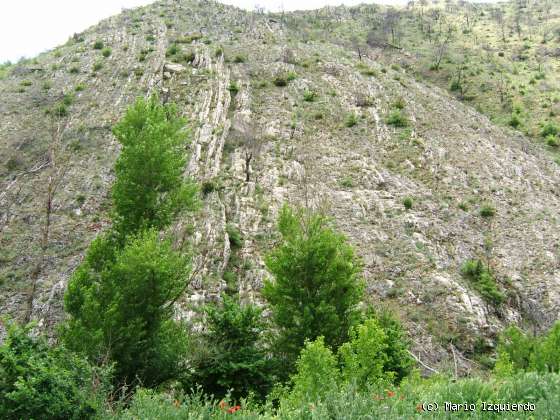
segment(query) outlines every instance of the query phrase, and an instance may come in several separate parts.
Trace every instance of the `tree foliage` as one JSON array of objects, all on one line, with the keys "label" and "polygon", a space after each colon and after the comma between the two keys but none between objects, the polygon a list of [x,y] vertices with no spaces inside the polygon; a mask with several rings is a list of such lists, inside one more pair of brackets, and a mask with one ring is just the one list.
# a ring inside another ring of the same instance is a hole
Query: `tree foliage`
[{"label": "tree foliage", "polygon": [[96,267],[95,254],[105,252],[106,238],[102,237],[92,243],[92,251],[72,277],[65,298],[65,308],[70,317],[63,333],[64,340],[70,348],[88,355],[90,359],[100,362],[104,360],[116,362],[115,373],[118,380],[130,382],[138,378],[145,384],[156,384],[172,376],[177,366],[179,356],[184,350],[184,339],[181,332],[172,319],[172,302],[182,290],[188,271],[188,263],[185,257],[172,249],[170,241],[160,240],[156,231],[150,230],[133,237],[122,250],[115,251],[114,261],[107,262],[101,267]]},{"label": "tree foliage", "polygon": [[123,119],[114,127],[113,132],[123,147],[115,166],[116,178],[112,192],[116,229],[123,235],[154,227],[160,229],[168,225],[176,213],[183,208],[194,208],[196,188],[195,183],[183,181],[183,172],[185,164],[184,148],[189,134],[185,130],[185,120],[179,116],[175,107],[170,104],[162,105],[156,95],[147,100],[139,99],[127,111]]},{"label": "tree foliage", "polygon": [[329,227],[325,216],[318,214],[311,214],[301,211],[295,212],[285,205],[280,212],[278,224],[283,241],[265,258],[267,267],[274,277],[274,281],[266,281],[262,292],[270,305],[273,319],[278,330],[278,340],[275,346],[276,350],[292,364],[306,340],[313,340],[320,336],[324,337],[325,344],[334,349],[346,341],[349,329],[357,320],[359,316],[357,306],[362,297],[363,287],[361,276],[361,265],[351,245],[347,243],[346,238]]},{"label": "tree foliage", "polygon": [[91,366],[86,359],[71,352],[61,346],[51,348],[43,337],[34,338],[30,336],[30,326],[20,327],[13,323],[8,323],[7,336],[0,348],[0,417],[4,419],[83,419],[92,417],[101,409],[107,389],[108,370],[97,369]]},{"label": "tree foliage", "polygon": [[209,305],[205,311],[207,315],[206,322],[207,329],[199,338],[195,351],[191,355],[194,359],[195,372],[192,379],[208,393],[220,397],[225,396],[229,390],[231,396],[236,399],[248,396],[251,392],[257,396],[264,397],[272,384],[270,361],[263,343],[263,337],[265,326],[262,316],[262,310],[251,304],[242,305],[227,295],[223,295],[222,305]]}]

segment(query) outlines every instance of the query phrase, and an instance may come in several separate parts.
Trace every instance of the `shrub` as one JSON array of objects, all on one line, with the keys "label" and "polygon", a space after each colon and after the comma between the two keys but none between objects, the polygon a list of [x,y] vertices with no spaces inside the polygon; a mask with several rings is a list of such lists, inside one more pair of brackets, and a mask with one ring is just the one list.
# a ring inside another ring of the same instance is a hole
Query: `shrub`
[{"label": "shrub", "polygon": [[111,55],[112,51],[111,48],[106,47],[102,49],[102,56],[106,58],[107,58]]},{"label": "shrub", "polygon": [[362,387],[368,384],[373,384],[383,381],[392,380],[391,375],[384,374],[384,366],[388,360],[385,352],[387,347],[386,340],[386,336],[384,332],[374,319],[370,319],[350,330],[350,341],[342,345],[339,350],[342,366],[342,375],[347,382],[356,381],[357,385]]},{"label": "shrub", "polygon": [[521,121],[518,115],[517,114],[513,114],[510,119],[508,124],[512,127],[516,129],[521,125]]},{"label": "shrub", "polygon": [[0,417],[6,419],[30,418],[69,419],[93,418],[97,412],[101,412],[104,394],[108,391],[109,369],[95,369],[82,357],[70,352],[63,347],[50,347],[44,337],[31,338],[31,326],[19,327],[14,323],[7,323],[7,334],[0,348]]},{"label": "shrub", "polygon": [[290,397],[291,403],[314,402],[336,387],[340,374],[337,365],[337,361],[335,356],[331,350],[325,345],[324,338],[321,336],[312,341],[306,341],[302,350],[296,362],[297,373],[292,377],[293,388]]},{"label": "shrub", "polygon": [[384,371],[394,382],[399,383],[410,374],[415,363],[409,353],[410,341],[400,322],[387,310],[382,309],[369,314],[368,315],[377,321],[378,325],[382,328],[386,338],[385,342],[387,346],[385,352],[387,359],[384,365]]},{"label": "shrub", "polygon": [[97,50],[99,50],[103,49],[104,45],[103,41],[99,40],[96,40],[93,45],[93,48]]},{"label": "shrub", "polygon": [[53,110],[53,114],[58,117],[60,118],[64,117],[68,115],[68,110],[66,104],[63,102],[56,104]]},{"label": "shrub", "polygon": [[396,99],[392,106],[393,108],[401,110],[405,108],[406,104],[403,98],[401,97],[400,97]]},{"label": "shrub", "polygon": [[274,79],[273,84],[278,87],[282,87],[287,86],[287,80],[285,76],[283,75],[277,75]]},{"label": "shrub", "polygon": [[552,135],[553,136],[557,136],[560,132],[560,128],[553,123],[552,122],[548,122],[548,123],[544,125],[542,130],[541,133],[542,137],[546,138],[547,137]]},{"label": "shrub", "polygon": [[354,187],[354,182],[352,178],[353,177],[347,176],[340,180],[340,185],[345,188],[350,188]]},{"label": "shrub", "polygon": [[235,94],[239,92],[239,87],[237,83],[233,81],[229,83],[228,90],[233,94]]},{"label": "shrub", "polygon": [[238,54],[236,55],[235,56],[233,62],[236,63],[242,63],[246,62],[246,57],[242,55]]},{"label": "shrub", "polygon": [[345,126],[350,128],[351,127],[355,126],[358,122],[358,118],[356,114],[352,113],[351,113],[347,115],[345,121]]},{"label": "shrub", "polygon": [[193,362],[195,370],[192,380],[203,387],[205,392],[220,398],[229,395],[236,400],[246,397],[251,393],[264,398],[272,382],[270,364],[262,342],[265,325],[262,310],[252,304],[242,305],[224,294],[221,305],[210,305],[205,308],[207,330],[198,339]]},{"label": "shrub", "polygon": [[405,197],[403,201],[403,204],[406,210],[410,210],[412,208],[413,204],[413,199],[410,197]]},{"label": "shrub", "polygon": [[294,71],[289,71],[286,75],[286,79],[288,82],[291,81],[295,80],[297,77],[297,73],[293,72]]},{"label": "shrub", "polygon": [[102,69],[103,67],[103,63],[99,61],[98,61],[94,63],[93,68],[93,72],[96,72]]},{"label": "shrub", "polygon": [[181,50],[180,46],[174,43],[169,46],[166,51],[166,57],[174,56],[180,53],[181,51]]},{"label": "shrub", "polygon": [[71,68],[70,66],[69,73],[74,74],[78,74],[80,71],[79,67],[75,66],[72,66]]},{"label": "shrub", "polygon": [[346,242],[346,238],[329,227],[326,218],[320,214],[307,213],[302,210],[295,212],[285,205],[280,212],[278,224],[282,240],[265,259],[268,270],[274,277],[274,281],[266,281],[262,293],[270,305],[272,316],[278,331],[277,341],[274,348],[280,356],[286,360],[285,371],[289,372],[306,339],[313,340],[320,336],[324,337],[325,344],[333,349],[345,342],[350,327],[357,322],[359,313],[357,307],[362,297],[363,285],[361,278],[361,263],[354,253],[354,249]]},{"label": "shrub", "polygon": [[488,204],[486,204],[481,207],[479,211],[479,215],[484,218],[489,218],[493,217],[496,213],[496,209],[492,206]]},{"label": "shrub", "polygon": [[24,80],[20,82],[20,85],[26,87],[32,86],[32,82],[29,80]]},{"label": "shrub", "polygon": [[514,372],[527,370],[529,369],[536,342],[533,338],[528,336],[516,326],[510,326],[502,332],[499,339],[497,348],[498,358],[498,369],[505,373],[505,371],[510,370]]},{"label": "shrub", "polygon": [[79,84],[75,86],[75,90],[76,92],[80,92],[84,90],[85,90],[86,85],[79,83],[81,84]]},{"label": "shrub", "polygon": [[483,299],[490,303],[497,305],[502,304],[506,297],[498,289],[496,281],[493,276],[488,267],[487,267],[479,260],[470,260],[465,262],[461,268],[461,274],[470,281],[477,292],[479,292]]},{"label": "shrub", "polygon": [[243,245],[243,240],[241,234],[235,225],[228,223],[226,227],[226,231],[228,235],[230,244],[232,248],[237,249],[242,247]]},{"label": "shrub", "polygon": [[552,135],[550,135],[546,137],[546,142],[548,146],[553,147],[557,147],[559,146],[559,142],[558,138]]},{"label": "shrub", "polygon": [[303,97],[304,101],[309,102],[313,102],[316,100],[317,96],[316,92],[308,90],[307,90],[303,93]]},{"label": "shrub", "polygon": [[408,124],[408,120],[406,117],[400,110],[396,109],[391,112],[389,116],[388,115],[387,123],[396,127],[407,127],[409,123]]}]

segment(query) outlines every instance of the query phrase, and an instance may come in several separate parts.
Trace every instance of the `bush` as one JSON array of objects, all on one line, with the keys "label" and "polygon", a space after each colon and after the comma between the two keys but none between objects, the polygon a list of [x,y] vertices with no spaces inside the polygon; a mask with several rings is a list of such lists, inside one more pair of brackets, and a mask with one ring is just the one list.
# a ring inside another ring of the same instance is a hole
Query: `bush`
[{"label": "bush", "polygon": [[313,102],[316,100],[317,96],[316,92],[308,90],[307,90],[303,93],[303,97],[304,101],[309,102]]},{"label": "bush", "polygon": [[347,115],[345,121],[345,126],[350,128],[351,127],[355,126],[358,122],[358,118],[356,114],[352,113],[351,113]]},{"label": "bush", "polygon": [[274,79],[273,84],[278,87],[282,87],[287,86],[287,80],[285,76],[283,75],[277,75]]},{"label": "bush", "polygon": [[337,359],[331,350],[325,345],[324,338],[321,336],[312,341],[306,341],[302,350],[296,362],[297,373],[291,379],[293,387],[289,397],[292,404],[300,404],[304,402],[315,402],[331,390],[336,388],[340,375],[337,364]]},{"label": "bush", "polygon": [[346,238],[329,227],[324,215],[307,213],[302,210],[295,212],[285,205],[280,212],[278,226],[283,239],[265,259],[268,270],[274,277],[274,281],[266,281],[262,293],[270,305],[272,316],[278,331],[277,341],[274,348],[280,356],[286,360],[285,371],[289,372],[306,340],[314,340],[323,335],[325,344],[334,349],[346,341],[350,327],[358,321],[359,315],[357,305],[362,298],[363,288],[361,277],[361,263],[354,253],[354,249],[346,242]]},{"label": "bush", "polygon": [[553,147],[557,147],[559,146],[559,142],[558,138],[552,135],[550,135],[546,137],[546,142],[548,146]]},{"label": "bush", "polygon": [[485,267],[483,263],[479,260],[470,260],[465,262],[461,268],[461,274],[471,282],[477,292],[479,292],[483,299],[492,304],[497,305],[502,304],[506,297],[498,289],[496,281],[493,276],[488,267]]},{"label": "bush", "polygon": [[103,67],[103,63],[99,61],[95,62],[92,69],[93,69],[93,72],[96,72],[102,69]]},{"label": "bush", "polygon": [[235,56],[233,62],[236,63],[242,63],[246,62],[246,57],[242,55],[238,54],[236,55]]},{"label": "bush", "polygon": [[508,124],[513,128],[517,129],[521,124],[521,121],[518,115],[517,114],[513,114],[510,119]]},{"label": "bush", "polygon": [[241,248],[243,245],[243,240],[241,234],[235,225],[228,223],[226,227],[226,231],[228,235],[229,239],[230,245],[232,248],[237,249]]},{"label": "bush", "polygon": [[492,206],[488,204],[486,204],[481,207],[479,211],[480,216],[484,218],[490,218],[496,215],[496,209]]},{"label": "bush", "polygon": [[403,204],[406,210],[410,210],[412,208],[413,204],[413,199],[410,197],[405,197],[403,201]]},{"label": "bush", "polygon": [[103,49],[104,45],[103,41],[99,40],[96,40],[93,45],[93,48],[97,50],[99,50]]},{"label": "bush", "polygon": [[111,48],[110,48],[107,47],[102,49],[102,53],[103,57],[107,58],[111,55],[112,51]]},{"label": "bush", "polygon": [[71,66],[73,67],[70,67],[69,72],[71,74],[78,74],[80,71],[79,67],[75,66]]},{"label": "bush", "polygon": [[390,381],[393,375],[384,373],[384,366],[388,360],[385,352],[387,347],[385,333],[374,319],[368,319],[362,324],[350,330],[350,341],[342,345],[339,350],[342,366],[342,374],[345,381],[350,382],[355,381],[361,388],[367,384],[372,384]]},{"label": "bush", "polygon": [[354,182],[352,178],[353,177],[347,176],[340,180],[340,185],[345,188],[350,188],[354,187]]},{"label": "bush", "polygon": [[181,48],[179,45],[175,44],[172,44],[167,48],[166,53],[166,57],[174,56],[180,53],[181,52]]},{"label": "bush", "polygon": [[549,122],[544,125],[544,126],[541,132],[542,137],[545,138],[549,136],[557,136],[560,132],[560,128],[553,123]]},{"label": "bush", "polygon": [[396,109],[390,113],[390,114],[387,119],[387,123],[396,127],[407,127],[409,123],[408,124],[408,120],[406,117],[400,110]]},{"label": "bush", "polygon": [[229,87],[228,85],[228,90],[233,94],[235,94],[239,92],[239,87],[236,82],[230,82]]},{"label": "bush", "polygon": [[401,97],[399,97],[393,104],[392,106],[393,108],[401,110],[405,108],[406,104],[403,98]]},{"label": "bush", "polygon": [[213,305],[205,307],[207,331],[198,338],[197,348],[194,352],[193,364],[195,371],[192,379],[194,383],[201,385],[205,392],[221,398],[229,394],[236,400],[248,396],[250,392],[262,398],[266,395],[272,383],[270,364],[262,342],[265,325],[262,310],[252,304],[242,305],[225,295],[221,305]]},{"label": "bush", "polygon": [[21,328],[12,322],[7,324],[7,335],[0,347],[0,417],[6,419],[42,419],[82,419],[94,417],[102,408],[104,396],[108,390],[109,370],[94,368],[83,358],[61,347],[50,347],[43,337],[31,338],[31,326]]}]

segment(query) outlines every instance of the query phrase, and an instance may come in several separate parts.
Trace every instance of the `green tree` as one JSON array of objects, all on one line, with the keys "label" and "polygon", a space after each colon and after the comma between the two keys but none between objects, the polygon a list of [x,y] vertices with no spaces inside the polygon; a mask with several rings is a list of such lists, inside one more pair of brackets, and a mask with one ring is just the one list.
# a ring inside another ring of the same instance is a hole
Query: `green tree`
[{"label": "green tree", "polygon": [[[522,330],[515,326],[510,326],[501,333],[497,348],[498,356],[498,360],[501,360],[503,364],[509,363],[514,371],[523,371],[529,369],[533,352],[535,347],[535,341],[532,337],[528,337]],[[501,356],[504,352],[508,356]]]},{"label": "green tree", "polygon": [[192,378],[196,384],[200,384],[207,393],[222,397],[229,393],[235,399],[246,397],[251,392],[257,396],[264,397],[272,384],[270,361],[267,356],[263,342],[263,337],[265,326],[262,316],[262,310],[251,304],[241,305],[228,295],[223,295],[222,305],[209,305],[205,310],[207,315],[206,322],[207,331],[201,334],[195,348],[192,352],[195,372]]},{"label": "green tree", "polygon": [[337,360],[331,349],[326,346],[322,336],[312,341],[306,341],[299,357],[296,362],[297,373],[292,377],[293,387],[289,399],[294,403],[298,403],[306,401],[316,401],[330,391],[335,389],[340,378],[340,372],[337,365]]},{"label": "green tree", "polygon": [[546,336],[536,341],[531,358],[531,368],[540,372],[560,372],[560,321],[557,321],[549,331]]},{"label": "green tree", "polygon": [[350,341],[342,345],[339,350],[339,354],[342,364],[342,373],[345,380],[349,382],[356,381],[359,386],[364,386],[367,384],[374,384],[384,380],[392,380],[392,374],[387,374],[384,368],[388,361],[386,352],[387,348],[387,336],[375,319],[368,319],[362,324],[355,327],[350,330]]},{"label": "green tree", "polygon": [[302,211],[295,212],[286,205],[281,209],[278,224],[283,241],[265,258],[267,267],[274,277],[274,281],[266,281],[263,290],[263,295],[269,303],[278,334],[275,348],[279,355],[286,363],[284,371],[289,372],[306,340],[313,340],[320,336],[324,337],[325,344],[334,350],[346,341],[350,327],[355,324],[359,317],[358,305],[363,295],[363,283],[361,277],[361,264],[345,237],[328,226],[326,217],[320,214],[312,214]]},{"label": "green tree", "polygon": [[102,409],[104,397],[109,390],[108,384],[110,371],[106,369],[98,369],[91,366],[86,359],[71,352],[61,346],[51,348],[43,337],[34,338],[30,336],[30,326],[20,327],[13,323],[7,323],[7,336],[0,347],[0,419],[82,419],[91,418]]},{"label": "green tree", "polygon": [[153,227],[160,229],[168,225],[179,210],[185,208],[194,209],[197,188],[193,182],[184,182],[183,173],[185,162],[185,147],[188,135],[185,129],[185,120],[179,116],[175,107],[170,104],[162,105],[156,95],[147,100],[139,99],[127,111],[123,119],[114,127],[113,132],[122,146],[121,152],[115,166],[116,178],[112,192],[116,230],[122,235],[138,232],[143,229]]},{"label": "green tree", "polygon": [[172,248],[169,240],[159,240],[157,231],[149,230],[131,238],[123,249],[115,251],[112,259],[99,266],[95,256],[112,249],[104,236],[94,242],[84,262],[72,276],[65,298],[65,308],[70,317],[62,332],[62,337],[69,348],[85,354],[92,360],[98,362],[116,362],[115,375],[118,382],[130,382],[138,379],[146,385],[156,384],[174,376],[186,343],[181,328],[172,319],[172,304],[184,289],[189,269],[187,258]]}]

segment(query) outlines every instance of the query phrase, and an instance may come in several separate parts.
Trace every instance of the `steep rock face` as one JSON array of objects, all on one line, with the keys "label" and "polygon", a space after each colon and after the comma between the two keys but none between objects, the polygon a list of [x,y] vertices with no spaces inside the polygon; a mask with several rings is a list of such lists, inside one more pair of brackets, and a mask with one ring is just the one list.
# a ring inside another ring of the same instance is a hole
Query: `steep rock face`
[{"label": "steep rock face", "polygon": [[[379,64],[327,41],[298,40],[282,21],[209,2],[164,1],[108,19],[62,47],[39,56],[36,61],[16,65],[1,85],[0,153],[7,157],[1,169],[0,312],[21,319],[34,319],[49,329],[62,317],[62,297],[68,280],[91,240],[108,225],[109,194],[118,147],[109,129],[136,96],[157,92],[165,100],[175,102],[190,122],[190,160],[184,172],[204,184],[201,212],[178,221],[172,230],[178,241],[189,240],[195,251],[190,289],[178,308],[178,315],[188,316],[191,304],[213,299],[226,287],[235,287],[243,298],[259,301],[258,292],[266,275],[263,256],[276,238],[274,222],[282,202],[324,209],[355,246],[363,259],[370,301],[382,301],[400,312],[423,359],[444,363],[451,345],[468,352],[484,338],[491,338],[507,323],[525,320],[544,328],[557,317],[560,301],[558,250],[559,169],[540,150],[523,137],[493,126],[489,120],[438,90],[418,83],[401,70],[383,69]],[[508,299],[499,310],[486,303],[460,272],[461,263],[475,257],[488,261]],[[42,245],[49,180],[59,176],[61,180],[54,196],[48,241]],[[44,113],[73,91],[74,99],[65,116],[54,119]],[[386,124],[396,102],[410,123],[403,129]],[[92,46],[97,39],[112,51],[106,59]],[[496,209],[494,217],[482,218],[478,211],[486,204]],[[243,238],[242,246],[229,244],[233,229]],[[277,77],[289,79],[284,87],[273,84]],[[332,20],[329,9],[316,13]],[[409,210],[402,203],[406,197],[413,199]],[[175,43],[182,52],[168,49]]]}]

